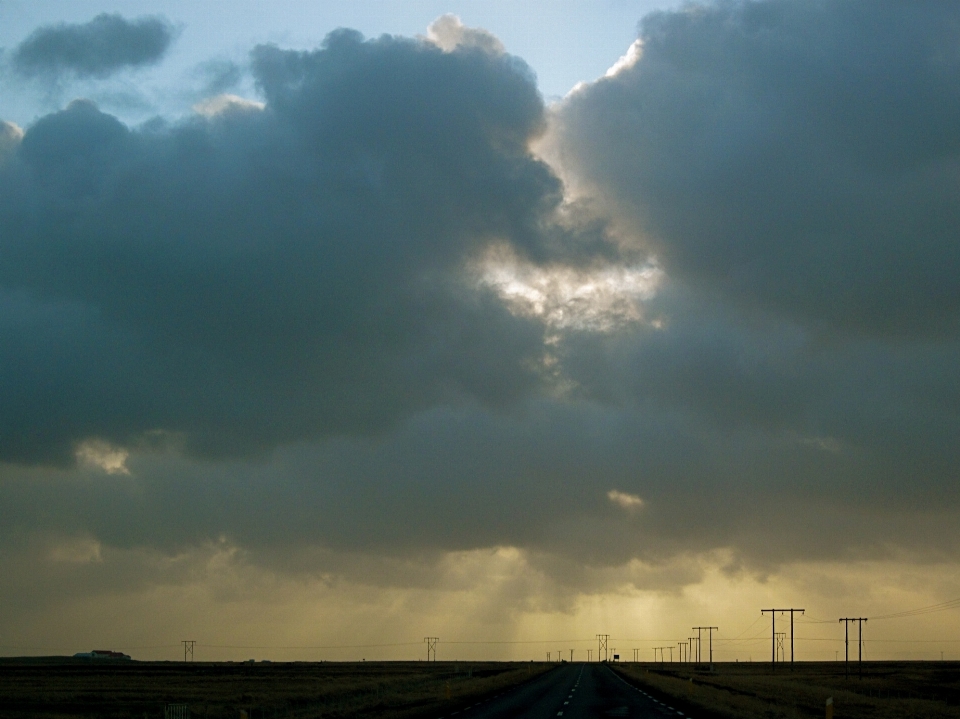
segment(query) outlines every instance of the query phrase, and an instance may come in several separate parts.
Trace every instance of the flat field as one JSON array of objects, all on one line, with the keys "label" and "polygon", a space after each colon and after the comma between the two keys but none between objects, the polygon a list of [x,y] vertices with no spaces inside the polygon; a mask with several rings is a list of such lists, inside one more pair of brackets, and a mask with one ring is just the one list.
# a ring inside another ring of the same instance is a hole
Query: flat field
[{"label": "flat field", "polygon": [[845,677],[843,662],[797,662],[791,671],[789,664],[779,664],[773,672],[771,664],[758,663],[716,663],[712,672],[705,667],[696,668],[689,664],[621,664],[616,669],[629,681],[674,699],[695,716],[722,719],[805,719],[809,717],[825,717],[826,699],[833,697],[834,719],[960,719],[960,662],[863,662],[862,679],[854,662],[850,666],[850,677]]},{"label": "flat field", "polygon": [[126,662],[52,659],[0,660],[0,715],[5,719],[161,719],[169,705],[186,705],[194,719],[237,719],[243,709],[251,719],[336,719],[344,716],[365,719],[412,719],[467,705],[481,697],[525,681],[555,665],[526,663],[437,662],[285,663]]}]

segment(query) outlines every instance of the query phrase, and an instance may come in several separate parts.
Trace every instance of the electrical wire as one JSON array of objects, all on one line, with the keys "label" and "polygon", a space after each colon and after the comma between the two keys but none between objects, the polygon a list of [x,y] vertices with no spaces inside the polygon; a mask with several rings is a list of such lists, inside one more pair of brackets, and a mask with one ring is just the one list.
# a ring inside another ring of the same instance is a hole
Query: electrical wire
[{"label": "electrical wire", "polygon": [[880,620],[903,618],[944,611],[952,609],[960,608],[960,598],[957,598],[936,604],[909,610],[871,617],[868,618],[873,621]]}]

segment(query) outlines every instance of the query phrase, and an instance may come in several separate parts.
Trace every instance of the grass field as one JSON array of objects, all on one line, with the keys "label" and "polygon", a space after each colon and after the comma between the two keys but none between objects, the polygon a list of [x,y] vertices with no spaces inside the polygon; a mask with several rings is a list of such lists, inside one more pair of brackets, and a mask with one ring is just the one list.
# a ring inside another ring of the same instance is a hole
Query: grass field
[{"label": "grass field", "polygon": [[522,682],[555,666],[541,663],[364,662],[360,663],[252,663],[117,662],[93,660],[33,660],[0,660],[0,703],[3,719],[160,719],[168,705],[186,704],[193,719],[238,719],[242,708],[251,719],[301,719],[355,717],[366,719],[412,719],[470,703],[485,695]]},{"label": "grass field", "polygon": [[834,719],[960,719],[960,662],[863,662],[863,678],[858,677],[855,664],[851,664],[851,676],[845,679],[843,662],[797,662],[791,672],[788,664],[778,664],[775,673],[768,663],[718,663],[713,672],[687,664],[623,664],[616,668],[628,680],[674,699],[695,716],[722,719],[797,719],[811,717],[824,717],[827,697],[833,697]]}]

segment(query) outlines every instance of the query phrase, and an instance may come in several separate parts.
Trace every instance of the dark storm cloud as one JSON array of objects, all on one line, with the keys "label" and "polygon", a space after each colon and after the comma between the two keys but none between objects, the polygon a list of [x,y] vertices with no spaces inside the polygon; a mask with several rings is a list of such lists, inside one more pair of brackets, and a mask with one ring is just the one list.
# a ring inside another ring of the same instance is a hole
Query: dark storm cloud
[{"label": "dark storm cloud", "polygon": [[189,446],[211,452],[251,452],[284,441],[384,427],[410,411],[471,397],[493,405],[508,403],[538,388],[543,327],[511,315],[495,297],[469,288],[460,278],[464,264],[490,243],[509,243],[521,255],[545,262],[569,252],[569,236],[550,230],[549,217],[561,198],[560,184],[547,166],[531,157],[526,143],[543,129],[544,111],[531,71],[517,58],[470,49],[444,52],[430,43],[389,38],[366,42],[356,33],[338,31],[316,52],[289,52],[262,46],[253,53],[253,72],[267,102],[265,110],[235,102],[210,118],[198,116],[174,127],[154,122],[134,131],[84,100],[34,123],[0,173],[0,294],[3,340],[0,344],[0,457],[17,462],[68,456],[72,443],[89,435],[127,443],[153,429],[186,436]]},{"label": "dark storm cloud", "polygon": [[960,315],[960,196],[956,191],[960,162],[960,7],[950,2],[774,2],[725,2],[648,16],[642,23],[642,57],[631,67],[574,93],[559,110],[565,156],[571,167],[645,233],[669,274],[720,292],[744,305],[774,310],[805,324],[859,332],[910,335],[957,332]]},{"label": "dark storm cloud", "polygon": [[[775,435],[749,427],[720,431],[690,412],[647,405],[616,410],[598,405],[537,400],[509,417],[473,407],[431,410],[411,419],[384,438],[337,438],[315,445],[283,448],[261,463],[237,460],[208,463],[170,454],[142,454],[129,461],[132,476],[106,475],[93,468],[80,471],[8,470],[0,494],[8,516],[0,528],[0,546],[17,545],[32,537],[93,538],[117,550],[149,549],[171,557],[218,541],[243,548],[248,561],[282,572],[333,573],[376,584],[429,583],[429,573],[421,570],[447,551],[514,545],[527,550],[543,570],[575,592],[596,590],[583,568],[617,567],[634,558],[664,568],[680,557],[727,547],[746,570],[766,570],[788,560],[885,559],[907,550],[918,558],[958,556],[960,539],[954,517],[959,498],[956,483],[936,486],[917,468],[847,446],[824,446],[789,434]],[[350,554],[413,561],[413,568],[388,574],[351,566]],[[638,512],[628,512],[607,500],[613,488],[641,496],[646,505]],[[699,577],[685,574],[657,580],[657,589],[673,589]],[[143,581],[140,572],[116,583]],[[912,477],[909,489],[902,486],[903,476]]]},{"label": "dark storm cloud", "polygon": [[[621,227],[641,227],[668,274],[638,320],[598,331],[554,327],[510,313],[501,299],[464,281],[464,265],[502,243],[526,261],[590,267],[617,260],[602,220],[553,224],[563,189],[549,168],[529,155],[526,144],[543,129],[544,111],[529,70],[515,58],[473,47],[444,52],[428,43],[336,33],[316,53],[257,48],[251,62],[266,108],[221,98],[222,112],[172,126],[157,122],[133,131],[84,101],[39,121],[23,136],[8,126],[0,168],[0,457],[24,463],[68,456],[74,442],[96,436],[130,447],[130,477],[99,471],[4,468],[0,504],[11,509],[0,529],[8,543],[33,532],[95,538],[114,548],[156,548],[171,554],[225,537],[270,564],[312,549],[410,555],[508,545],[526,548],[573,583],[584,566],[613,566],[636,557],[666,566],[679,556],[725,548],[753,569],[791,560],[886,556],[898,549],[956,557],[960,405],[954,134],[952,6],[825,3],[777,3],[716,5],[652,17],[644,24],[644,56],[635,66],[576,91],[558,110],[560,154],[587,196],[583,205],[612,211]],[[642,497],[644,508],[633,513],[608,500],[612,489]]]},{"label": "dark storm cloud", "polygon": [[[887,341],[856,335],[825,340],[819,334],[775,315],[744,312],[684,286],[666,289],[651,306],[664,312],[666,325],[605,337],[567,336],[562,357],[563,366],[582,394],[608,406],[641,407],[652,413],[683,413],[717,441],[744,432],[766,436],[772,448],[781,444],[814,447],[855,469],[848,479],[851,487],[870,488],[879,502],[925,502],[952,487],[960,454],[953,438],[960,432],[960,383],[954,370],[960,360],[960,340],[942,338]],[[720,470],[726,460],[700,473],[702,483],[733,489],[740,483]],[[815,476],[795,477],[800,492],[819,484]],[[783,470],[773,469],[766,487],[772,489]],[[758,458],[745,453],[740,460],[744,471]],[[763,451],[762,442],[753,449],[759,456]]]},{"label": "dark storm cloud", "polygon": [[57,77],[68,73],[81,77],[104,78],[124,68],[139,67],[157,62],[165,53],[174,37],[175,31],[172,25],[162,18],[146,17],[128,20],[117,14],[104,13],[83,24],[61,24],[41,27],[35,31],[13,51],[11,58],[13,68],[22,75]]}]

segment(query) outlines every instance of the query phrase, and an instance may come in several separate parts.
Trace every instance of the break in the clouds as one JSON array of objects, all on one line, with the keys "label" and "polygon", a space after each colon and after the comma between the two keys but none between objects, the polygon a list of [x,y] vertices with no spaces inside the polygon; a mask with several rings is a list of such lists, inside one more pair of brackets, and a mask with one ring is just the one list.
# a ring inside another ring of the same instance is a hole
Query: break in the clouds
[{"label": "break in the clouds", "polygon": [[86,23],[78,24],[63,23],[39,28],[14,49],[11,58],[13,68],[22,75],[58,78],[66,76],[105,78],[120,70],[145,66],[158,62],[166,52],[175,35],[175,29],[167,20],[157,17],[145,17],[129,20],[118,14],[103,13]]},{"label": "break in the clouds", "polygon": [[[947,4],[776,1],[697,5],[645,18],[637,44],[605,75],[545,109],[532,70],[491,35],[445,15],[417,40],[335,31],[313,52],[259,46],[250,55],[258,97],[221,94],[237,85],[230,66],[190,117],[129,127],[82,98],[24,128],[4,124],[0,140],[0,444],[4,547],[29,536],[73,573],[94,564],[104,587],[143,587],[157,555],[185,556],[213,545],[280,572],[312,571],[380,586],[429,585],[429,566],[492,547],[548,578],[545,590],[519,582],[497,599],[519,608],[551,594],[584,594],[600,572],[603,592],[621,586],[672,590],[701,580],[703,556],[734,577],[743,568],[767,573],[779,563],[911,556],[956,562],[960,415],[960,195],[956,194],[960,149],[960,11]],[[136,568],[109,563],[139,553],[152,558]]]}]

